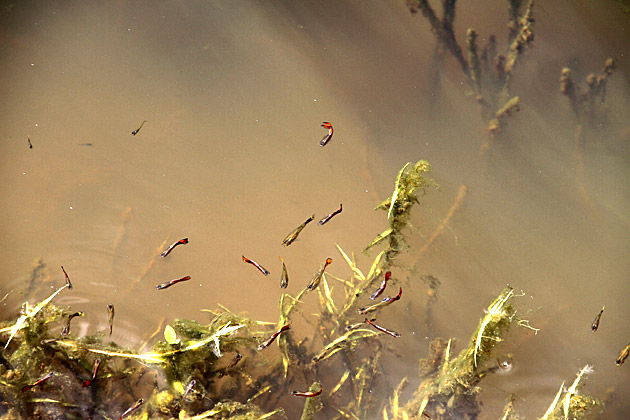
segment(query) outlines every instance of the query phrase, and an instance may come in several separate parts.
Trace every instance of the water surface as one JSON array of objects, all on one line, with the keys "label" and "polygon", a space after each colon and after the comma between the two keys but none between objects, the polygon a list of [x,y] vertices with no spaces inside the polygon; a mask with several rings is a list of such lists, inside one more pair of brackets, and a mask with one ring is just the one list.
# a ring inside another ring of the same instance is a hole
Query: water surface
[{"label": "water surface", "polygon": [[[335,260],[328,270],[337,277],[350,275],[333,244],[358,252],[387,226],[385,214],[371,209],[391,193],[397,172],[407,161],[430,160],[440,190],[430,190],[414,213],[407,257],[416,270],[394,273],[411,284],[402,305],[378,319],[402,332],[398,351],[385,357],[388,384],[396,385],[405,375],[417,386],[417,359],[426,355],[429,340],[437,336],[455,337],[461,350],[486,307],[508,282],[525,295],[516,304],[539,333],[517,328],[500,352],[514,357],[511,373],[490,378],[481,397],[486,410],[481,418],[497,418],[509,393],[518,393],[520,411],[530,419],[543,414],[563,380],[569,382],[585,363],[595,365],[585,390],[600,398],[612,386],[619,397],[628,392],[626,368],[613,365],[618,352],[629,342],[628,319],[630,128],[628,124],[628,16],[614,1],[537,4],[534,46],[519,60],[510,91],[521,98],[522,111],[510,120],[508,132],[482,156],[478,151],[487,136],[465,78],[451,56],[436,68],[433,56],[435,40],[425,19],[410,14],[403,2],[92,2],[3,2],[0,17],[2,94],[0,135],[2,190],[0,231],[6,242],[0,260],[1,295],[13,291],[2,304],[2,317],[15,316],[26,295],[33,302],[63,283],[62,264],[74,280],[75,289],[56,301],[87,313],[80,330],[88,334],[107,328],[106,304],[116,304],[117,324],[113,338],[122,344],[136,345],[153,332],[163,318],[209,319],[199,310],[223,305],[269,322],[276,320],[281,255],[287,262],[291,274],[290,293],[297,293],[328,256]],[[587,138],[583,179],[576,176],[575,119],[558,83],[562,66],[573,67],[577,81],[601,69],[607,56],[616,58],[619,67],[608,83],[606,123]],[[469,25],[478,29],[481,44],[494,32],[501,47],[505,42],[506,4],[500,1],[478,1],[459,4],[455,30],[461,44]],[[314,212],[318,219],[339,207],[343,202],[344,212],[322,228],[311,224],[288,249],[279,245],[286,234]],[[451,206],[462,184],[469,192],[447,228],[422,256],[417,253]],[[430,273],[442,284],[431,324],[423,323],[426,287],[419,277]],[[42,257],[50,282],[30,293],[26,277],[35,258]],[[191,242],[146,269],[158,249],[186,236]],[[331,121],[336,129],[332,142],[320,149],[321,121]],[[258,261],[273,272],[268,279],[241,261],[241,254]],[[154,285],[188,274],[192,281],[158,292]],[[617,418],[630,409],[621,397],[609,407],[609,415]],[[590,324],[602,305],[607,305],[598,333],[590,333]],[[367,271],[371,259],[358,257]],[[135,137],[129,133],[148,120]]]}]

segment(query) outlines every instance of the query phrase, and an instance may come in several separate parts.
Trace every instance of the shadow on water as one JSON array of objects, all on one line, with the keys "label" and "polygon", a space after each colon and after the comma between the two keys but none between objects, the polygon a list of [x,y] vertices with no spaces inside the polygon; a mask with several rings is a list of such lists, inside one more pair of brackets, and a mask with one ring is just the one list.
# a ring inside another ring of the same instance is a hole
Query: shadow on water
[{"label": "shadow on water", "polygon": [[[0,56],[3,93],[0,134],[2,193],[0,231],[6,242],[0,261],[0,311],[4,320],[16,318],[23,301],[39,302],[63,284],[62,264],[74,281],[74,289],[56,299],[54,304],[87,314],[73,325],[73,335],[86,337],[108,330],[107,304],[117,307],[113,342],[135,349],[177,317],[207,323],[213,318],[200,310],[224,306],[237,313],[244,311],[253,319],[277,322],[281,255],[291,275],[287,292],[296,296],[328,256],[335,260],[325,272],[342,278],[352,275],[333,244],[356,253],[358,264],[366,271],[377,251],[366,257],[358,252],[386,227],[386,215],[371,209],[391,194],[397,173],[407,161],[430,160],[439,190],[429,189],[412,214],[401,263],[392,269],[394,279],[408,285],[402,300],[377,320],[403,334],[379,359],[384,371],[372,394],[381,408],[370,418],[382,418],[382,407],[405,375],[411,383],[400,397],[404,402],[418,386],[418,359],[426,357],[431,339],[454,337],[454,352],[463,349],[487,306],[507,283],[525,294],[516,303],[519,313],[541,332],[515,327],[498,351],[499,358],[511,358],[511,369],[482,383],[483,419],[500,418],[506,399],[514,392],[519,413],[528,419],[542,416],[563,381],[569,384],[582,366],[592,364],[596,372],[585,379],[585,392],[603,400],[614,390],[618,397],[629,390],[624,368],[613,365],[618,353],[630,340],[623,326],[627,318],[630,146],[627,30],[630,18],[614,1],[587,3],[560,2],[535,5],[535,41],[519,61],[509,90],[519,96],[521,109],[483,155],[479,147],[489,138],[467,81],[454,58],[445,53],[439,67],[432,67],[436,43],[426,19],[409,13],[404,1],[367,4],[363,2],[278,2],[271,4],[220,2],[85,2],[77,3],[3,2],[0,12]],[[618,68],[608,81],[604,120],[590,131],[581,151],[576,148],[576,118],[566,97],[559,93],[562,67],[571,67],[575,81],[583,87],[588,73],[599,72],[608,56],[616,59]],[[500,46],[506,43],[507,5],[502,1],[458,4],[453,33],[463,46],[468,26],[476,28],[482,46],[493,32]],[[343,202],[343,212],[324,226],[309,225],[292,246],[281,247],[282,238],[314,212],[317,220],[337,208]],[[302,320],[292,330],[300,339],[310,334],[309,315],[319,310],[315,297],[305,296]],[[292,419],[301,413],[303,402],[284,395],[277,401]],[[630,406],[621,397],[609,404],[604,415],[622,419]],[[437,237],[431,240],[464,184],[466,195]],[[320,149],[321,121],[331,121],[336,129],[332,141]],[[187,236],[191,241],[162,260],[157,255],[170,244]],[[439,280],[436,302],[427,304],[427,275]],[[257,261],[273,273],[266,278],[241,260],[242,254]],[[158,292],[155,285],[188,275],[192,280]],[[606,308],[598,332],[590,332],[591,321],[604,304]],[[323,385],[331,389],[340,378],[329,371]],[[352,398],[350,391],[340,389],[341,398]],[[341,299],[340,284],[332,292]]]}]

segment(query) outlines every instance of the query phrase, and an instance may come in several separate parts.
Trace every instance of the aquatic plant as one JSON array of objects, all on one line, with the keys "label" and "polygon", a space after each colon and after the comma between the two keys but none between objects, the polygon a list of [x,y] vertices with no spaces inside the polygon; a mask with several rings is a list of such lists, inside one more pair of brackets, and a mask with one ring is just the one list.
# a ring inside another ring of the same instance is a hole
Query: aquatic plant
[{"label": "aquatic plant", "polygon": [[584,154],[584,149],[587,143],[588,133],[595,130],[604,124],[607,112],[606,103],[606,89],[609,78],[614,72],[616,68],[616,63],[614,59],[608,57],[598,75],[591,73],[586,77],[586,89],[575,82],[572,69],[565,67],[561,70],[560,85],[560,92],[568,98],[572,110],[576,118],[575,143],[576,181],[580,193],[587,203],[590,199],[585,183],[584,174],[585,159]]},{"label": "aquatic plant", "polygon": [[[389,411],[394,419],[420,419],[425,417],[432,419],[476,419],[480,412],[480,405],[476,398],[481,391],[480,382],[488,375],[500,369],[500,365],[492,363],[495,347],[504,341],[504,337],[513,324],[531,328],[526,320],[518,320],[511,300],[515,297],[513,288],[508,285],[490,305],[470,339],[467,347],[460,352],[458,356],[451,358],[453,340],[436,339],[431,342],[428,356],[420,360],[419,367],[420,385],[408,402],[402,406],[399,400],[400,390],[407,385],[408,381],[405,377],[394,392],[390,402],[390,410],[383,409],[383,420],[389,420]],[[540,420],[565,419],[584,419],[597,406],[602,405],[598,400],[577,391],[580,381],[584,375],[592,371],[592,367],[588,364],[580,371],[571,387],[565,389],[563,383],[550,407]],[[512,394],[505,405],[502,420],[518,419],[514,404],[516,397]]]},{"label": "aquatic plant", "polygon": [[[578,373],[572,385],[566,390],[564,386],[564,381],[561,385],[554,399],[545,413],[539,420],[553,420],[582,419],[587,419],[597,406],[601,406],[601,402],[587,395],[579,394],[577,392],[578,387],[583,376],[593,371],[592,366],[586,364]],[[561,396],[564,392],[564,397]]]},{"label": "aquatic plant", "polygon": [[[394,390],[388,406],[372,391],[383,375],[382,354],[400,334],[378,325],[364,315],[381,311],[402,297],[402,283],[397,294],[368,307],[361,307],[361,303],[384,271],[397,263],[396,258],[402,252],[412,208],[429,186],[436,184],[425,176],[430,169],[429,163],[421,160],[414,164],[408,163],[398,173],[392,195],[375,208],[387,212],[388,229],[378,235],[367,247],[385,246],[374,258],[366,275],[359,267],[353,255],[336,246],[351,271],[347,279],[322,272],[316,291],[320,308],[314,319],[302,313],[303,298],[310,292],[307,286],[295,296],[285,293],[280,295],[277,323],[257,321],[244,314],[237,314],[222,306],[219,310],[203,310],[212,316],[208,323],[176,318],[153,334],[163,331],[164,340],[157,340],[148,352],[125,350],[112,342],[104,343],[104,333],[78,338],[60,336],[59,331],[72,312],[51,302],[70,285],[64,285],[34,307],[25,303],[22,315],[12,322],[4,322],[0,327],[4,343],[0,359],[0,414],[12,418],[112,418],[110,414],[130,411],[128,418],[177,419],[258,419],[287,418],[280,402],[293,386],[302,391],[292,393],[298,398],[305,397],[301,420],[312,420],[324,407],[329,418],[367,419],[382,411],[383,418],[408,419],[430,415],[430,419],[475,418],[480,410],[476,397],[479,393],[481,380],[499,367],[492,363],[496,346],[503,341],[510,326],[516,324],[528,327],[527,321],[517,319],[513,304],[514,290],[509,286],[491,303],[465,348],[453,358],[454,340],[437,338],[431,343],[428,355],[420,360],[420,385],[408,401],[401,403],[401,392],[408,383],[405,377]],[[587,371],[585,367],[560,403],[561,391],[543,419],[555,419],[561,413],[578,418],[599,402],[576,392],[580,379]],[[437,236],[459,206],[467,189],[462,187],[453,205],[432,237]],[[299,337],[290,330],[298,315],[315,328]],[[516,418],[512,398],[506,406],[503,420]],[[426,280],[429,291],[435,293],[440,281],[429,275]],[[324,390],[321,378],[337,378],[335,386]],[[274,338],[278,351],[269,349]],[[334,287],[341,287],[343,292],[335,294]],[[342,398],[341,389],[350,398]]]},{"label": "aquatic plant", "polygon": [[[616,68],[616,63],[614,59],[608,58],[605,63],[599,74],[591,73],[586,77],[586,88],[582,88],[576,83],[573,77],[573,72],[570,68],[566,67],[562,69],[560,81],[560,92],[568,98],[572,109],[576,117],[578,124],[582,125],[587,124],[590,128],[594,128],[605,120],[606,87],[609,77],[613,74]],[[579,138],[579,143],[583,145],[584,138]]]},{"label": "aquatic plant", "polygon": [[441,19],[427,0],[406,0],[406,4],[412,14],[420,13],[429,23],[437,39],[437,56],[441,57],[441,51],[447,51],[455,58],[467,79],[471,90],[471,94],[480,106],[482,118],[485,123],[489,138],[481,147],[483,153],[490,147],[490,140],[504,132],[509,117],[520,110],[519,96],[512,96],[509,90],[519,56],[527,50],[534,38],[533,0],[508,0],[508,7],[508,42],[503,52],[498,52],[495,35],[490,35],[488,43],[482,49],[478,44],[478,33],[474,28],[468,28],[466,35],[467,58],[464,54],[464,50],[457,41],[453,25],[455,18],[456,0],[446,0],[442,2],[443,14]]},{"label": "aquatic plant", "polygon": [[480,410],[476,397],[481,389],[478,384],[486,375],[496,369],[495,365],[489,365],[488,361],[492,359],[494,347],[500,342],[515,320],[515,310],[511,302],[514,296],[514,290],[508,286],[490,305],[485,316],[481,319],[477,328],[470,338],[468,346],[455,357],[451,359],[452,340],[436,339],[432,344],[428,358],[420,360],[420,375],[422,382],[410,400],[401,409],[398,405],[396,397],[392,405],[392,411],[395,419],[398,411],[404,412],[403,418],[421,419],[424,412],[432,419],[441,419],[458,418],[471,419],[476,418]]},{"label": "aquatic plant", "polygon": [[418,194],[423,194],[427,186],[438,186],[434,181],[423,176],[432,169],[428,161],[420,160],[412,166],[409,162],[400,170],[396,179],[393,194],[377,206],[376,210],[386,210],[388,220],[389,228],[380,234],[366,247],[366,251],[378,244],[387,238],[387,248],[384,254],[383,265],[389,266],[393,260],[401,251],[400,247],[403,229],[407,227],[408,222],[413,205],[418,203]]}]

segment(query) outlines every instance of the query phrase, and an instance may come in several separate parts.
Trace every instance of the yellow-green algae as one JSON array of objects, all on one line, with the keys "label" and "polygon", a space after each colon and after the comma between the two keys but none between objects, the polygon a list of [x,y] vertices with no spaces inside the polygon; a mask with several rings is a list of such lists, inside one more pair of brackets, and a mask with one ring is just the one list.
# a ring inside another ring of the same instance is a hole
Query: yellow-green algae
[{"label": "yellow-green algae", "polygon": [[[386,418],[420,418],[428,416],[432,419],[475,418],[480,409],[476,399],[482,378],[496,370],[492,363],[495,347],[505,339],[505,332],[517,321],[513,304],[514,290],[509,286],[492,302],[465,349],[454,357],[454,340],[434,339],[427,357],[420,360],[421,384],[408,401],[402,401],[402,389],[407,383],[405,379],[392,392],[389,406],[372,391],[385,375],[381,361],[384,350],[393,348],[392,338],[362,324],[357,309],[384,270],[393,266],[405,240],[404,235],[413,207],[429,186],[436,184],[426,176],[430,169],[429,162],[408,163],[399,171],[392,195],[377,207],[387,213],[388,228],[367,248],[384,247],[375,257],[366,274],[360,269],[353,255],[336,246],[351,270],[348,279],[325,274],[317,291],[320,308],[315,320],[301,311],[306,288],[295,296],[285,293],[280,296],[278,323],[261,322],[223,308],[209,313],[213,316],[207,324],[181,318],[171,321],[164,341],[158,339],[149,352],[138,353],[104,341],[104,334],[79,338],[60,338],[59,329],[71,311],[54,305],[52,301],[66,286],[34,307],[25,306],[22,315],[13,322],[4,322],[0,327],[2,342],[6,347],[0,354],[0,393],[4,403],[0,407],[3,418],[115,418],[141,397],[146,402],[129,419],[246,419],[287,418],[281,405],[291,390],[307,388],[316,392],[331,377],[334,382],[319,395],[305,400],[301,419],[330,418],[369,419],[380,413]],[[577,418],[597,405],[597,401],[576,391],[581,374],[561,400],[561,391],[544,418],[552,419],[570,415]],[[278,351],[255,349],[270,331],[298,320],[298,315],[314,326],[313,331],[300,339],[298,334],[282,333],[277,340]],[[20,389],[51,371],[56,373],[50,381],[24,394]],[[82,382],[91,377],[92,367],[97,357],[103,361],[94,385],[83,389]],[[517,418],[513,400],[509,400],[503,419]],[[193,379],[196,384],[186,396],[184,391]],[[235,365],[231,362],[238,353],[243,359]],[[333,291],[335,286],[342,287],[343,297]],[[327,417],[318,417],[317,411],[323,408]]]}]

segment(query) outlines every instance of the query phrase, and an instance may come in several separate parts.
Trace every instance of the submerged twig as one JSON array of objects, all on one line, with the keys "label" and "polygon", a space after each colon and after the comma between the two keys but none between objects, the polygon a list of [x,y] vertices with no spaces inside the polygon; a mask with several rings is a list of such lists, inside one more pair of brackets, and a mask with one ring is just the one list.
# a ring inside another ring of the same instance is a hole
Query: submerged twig
[{"label": "submerged twig", "polygon": [[442,220],[440,224],[434,231],[427,240],[425,245],[421,248],[417,255],[416,260],[422,256],[432,245],[437,238],[448,224],[455,213],[463,203],[463,201],[467,193],[467,188],[465,185],[461,185],[459,189],[456,197],[453,203],[445,216]]}]

